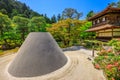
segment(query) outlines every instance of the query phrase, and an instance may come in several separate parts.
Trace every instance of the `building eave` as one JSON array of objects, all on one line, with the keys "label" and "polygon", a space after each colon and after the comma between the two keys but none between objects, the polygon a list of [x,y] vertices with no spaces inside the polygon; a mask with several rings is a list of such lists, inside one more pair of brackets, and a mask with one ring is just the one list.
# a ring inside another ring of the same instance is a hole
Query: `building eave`
[{"label": "building eave", "polygon": [[107,8],[93,16],[88,19],[88,21],[90,21],[101,16],[102,16],[111,12],[118,12],[116,11],[120,12],[120,8],[117,8],[109,6]]},{"label": "building eave", "polygon": [[116,26],[108,24],[104,24],[106,25],[103,25],[95,27],[89,28],[91,29],[86,30],[86,32],[95,32],[101,30],[113,28],[120,28],[120,26]]}]

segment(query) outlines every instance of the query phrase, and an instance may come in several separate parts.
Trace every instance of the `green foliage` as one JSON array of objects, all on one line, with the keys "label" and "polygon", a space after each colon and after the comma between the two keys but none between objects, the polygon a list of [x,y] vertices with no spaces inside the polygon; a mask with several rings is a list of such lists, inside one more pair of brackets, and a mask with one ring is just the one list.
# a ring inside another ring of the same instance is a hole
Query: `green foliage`
[{"label": "green foliage", "polygon": [[109,40],[108,45],[112,46],[117,45],[115,44],[119,41],[116,39],[114,39],[110,41]]},{"label": "green foliage", "polygon": [[99,56],[94,59],[94,65],[96,69],[96,64],[99,65],[100,68],[103,69],[105,74],[108,79],[109,80],[113,80],[111,79],[118,80],[120,79],[120,56],[113,56],[115,55],[111,56],[108,55],[104,56]]},{"label": "green foliage", "polygon": [[117,56],[118,55],[120,54],[120,40],[114,39],[110,41],[109,40],[108,45],[113,46],[114,50]]},{"label": "green foliage", "polygon": [[45,19],[46,23],[47,23],[51,24],[52,23],[50,19],[48,18],[46,14],[44,15],[43,15]]},{"label": "green foliage", "polygon": [[27,6],[26,5],[25,3],[21,3],[20,1],[14,0],[0,0],[0,12],[3,12],[1,13],[6,14],[11,18],[15,16],[21,15],[23,17],[30,18],[34,16],[39,16],[41,15],[36,12],[32,10]]},{"label": "green foliage", "polygon": [[[120,42],[119,44],[120,41],[115,39],[114,39],[110,41],[109,40],[108,45],[109,45],[113,47],[115,49],[106,49],[108,50],[103,49],[99,52],[97,57],[95,57],[94,62],[94,64],[95,68],[99,69],[95,66],[98,65],[99,65],[100,68],[103,69],[106,76],[108,80],[119,80],[120,78],[120,54],[117,54],[120,52],[115,50],[117,50],[117,48],[120,48]],[[116,51],[113,51],[114,50]]]},{"label": "green foliage", "polygon": [[57,19],[55,15],[54,14],[51,18],[51,23],[56,23],[57,21]]},{"label": "green foliage", "polygon": [[69,18],[65,20],[61,20],[56,23],[52,24],[52,27],[48,28],[48,31],[51,32],[51,33],[59,44],[63,46],[61,47],[73,46],[71,45],[76,45],[80,44],[80,39],[84,38],[82,39],[86,38],[92,34],[89,34],[84,31],[90,27],[87,26],[90,26],[90,23],[85,21],[76,20],[70,19]]},{"label": "green foliage", "polygon": [[86,23],[81,26],[83,27],[80,27],[81,32],[80,33],[80,38],[83,39],[89,39],[87,38],[92,39],[95,37],[95,32],[86,32],[86,30],[87,30],[92,26],[91,22],[86,22]]},{"label": "green foliage", "polygon": [[109,4],[111,6],[120,8],[120,0],[116,1],[118,2],[113,2]]},{"label": "green foliage", "polygon": [[15,32],[13,28],[14,28],[14,23],[12,23],[12,21],[8,18],[9,17],[5,15],[0,13],[0,21],[1,19],[0,23],[1,21],[0,26],[1,24],[0,29],[1,27],[0,32],[0,49],[8,49],[13,48],[17,45],[17,41],[16,41],[18,37],[18,36]]},{"label": "green foliage", "polygon": [[102,45],[103,44],[105,43],[97,40],[83,40],[83,43],[82,41],[83,45],[82,43],[81,45],[89,49],[93,49],[94,48],[96,50],[100,50]]},{"label": "green foliage", "polygon": [[0,49],[6,50],[7,49],[15,48],[16,46],[20,46],[20,42],[21,44],[20,40],[19,35],[15,33],[15,30],[14,32],[13,27],[10,27],[10,29],[4,32],[3,35],[0,35]]},{"label": "green foliage", "polygon": [[7,14],[7,13],[6,9],[1,9],[0,12],[3,14]]},{"label": "green foliage", "polygon": [[2,36],[4,32],[8,30],[9,30],[11,23],[11,21],[8,17],[8,16],[1,13],[0,14],[0,33]]},{"label": "green foliage", "polygon": [[62,18],[61,14],[58,14],[57,17],[57,21],[60,21]]},{"label": "green foliage", "polygon": [[13,17],[13,21],[16,25],[16,29],[15,27],[16,31],[16,33],[21,33],[21,39],[24,40],[25,39],[25,35],[28,34],[28,27],[29,19],[23,17],[15,16]]},{"label": "green foliage", "polygon": [[29,30],[30,28],[30,32],[46,32],[46,25],[47,27],[46,22],[44,17],[33,17],[30,21],[29,26],[30,26]]},{"label": "green foliage", "polygon": [[46,21],[44,17],[33,17],[33,18],[29,20],[28,18],[18,16],[14,16],[12,20],[9,18],[8,17],[8,16],[1,13],[0,14],[0,49],[5,49],[3,50],[7,49],[16,48],[14,47],[20,46],[29,32],[46,32],[46,28],[51,26],[51,25],[46,23]]},{"label": "green foliage", "polygon": [[46,31],[46,27],[50,27],[51,25],[47,23],[51,23],[51,20],[47,17],[46,13],[45,15],[41,15],[36,12],[32,10],[27,6],[26,5],[25,3],[21,3],[20,1],[16,0],[0,0],[0,49],[10,49],[21,45],[23,41],[29,32],[44,32]]},{"label": "green foliage", "polygon": [[[5,45],[3,46],[8,48],[9,46],[7,39],[9,39],[9,35],[8,35],[10,32],[12,28],[11,26],[12,22],[11,21],[8,17],[8,16],[1,13],[0,14],[0,41],[1,43],[0,44],[3,45]],[[4,47],[2,46],[1,46],[2,48]]]},{"label": "green foliage", "polygon": [[90,11],[91,12],[88,12],[86,19],[87,17],[87,19],[95,15],[94,11]]}]

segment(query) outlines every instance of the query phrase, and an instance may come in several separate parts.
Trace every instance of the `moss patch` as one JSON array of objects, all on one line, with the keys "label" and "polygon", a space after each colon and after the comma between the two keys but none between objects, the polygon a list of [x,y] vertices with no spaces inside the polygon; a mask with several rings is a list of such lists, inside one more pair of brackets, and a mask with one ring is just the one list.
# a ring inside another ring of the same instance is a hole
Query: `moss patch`
[{"label": "moss patch", "polygon": [[9,54],[16,53],[17,52],[19,48],[17,46],[17,48],[9,50],[4,51],[0,50],[0,56],[6,55]]}]

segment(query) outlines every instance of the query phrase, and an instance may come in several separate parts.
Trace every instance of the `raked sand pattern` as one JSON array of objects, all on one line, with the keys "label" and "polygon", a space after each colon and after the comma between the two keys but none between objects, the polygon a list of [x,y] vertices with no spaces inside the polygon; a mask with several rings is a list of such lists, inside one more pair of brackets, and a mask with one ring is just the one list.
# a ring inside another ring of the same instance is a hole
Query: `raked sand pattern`
[{"label": "raked sand pattern", "polygon": [[59,69],[55,71],[45,75],[41,76],[32,77],[26,78],[16,78],[12,76],[5,71],[7,71],[7,67],[10,62],[14,58],[16,54],[14,54],[3,57],[0,58],[0,80],[106,80],[103,74],[102,70],[96,70],[93,65],[91,61],[87,59],[90,56],[86,54],[81,52],[82,51],[78,50],[76,51],[67,51],[63,53],[68,57],[68,61],[66,65]]}]

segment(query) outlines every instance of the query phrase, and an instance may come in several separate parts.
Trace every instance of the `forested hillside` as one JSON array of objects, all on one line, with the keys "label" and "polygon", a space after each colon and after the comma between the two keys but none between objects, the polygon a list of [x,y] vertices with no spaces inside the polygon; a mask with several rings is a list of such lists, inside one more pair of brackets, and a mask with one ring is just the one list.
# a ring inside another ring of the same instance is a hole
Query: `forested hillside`
[{"label": "forested hillside", "polygon": [[14,0],[0,0],[0,12],[2,12],[2,13],[7,15],[11,18],[14,16],[20,16],[28,18],[30,18],[34,16],[39,16],[41,15],[36,12],[32,10],[27,6],[26,5],[25,3],[21,3],[20,1]]}]

